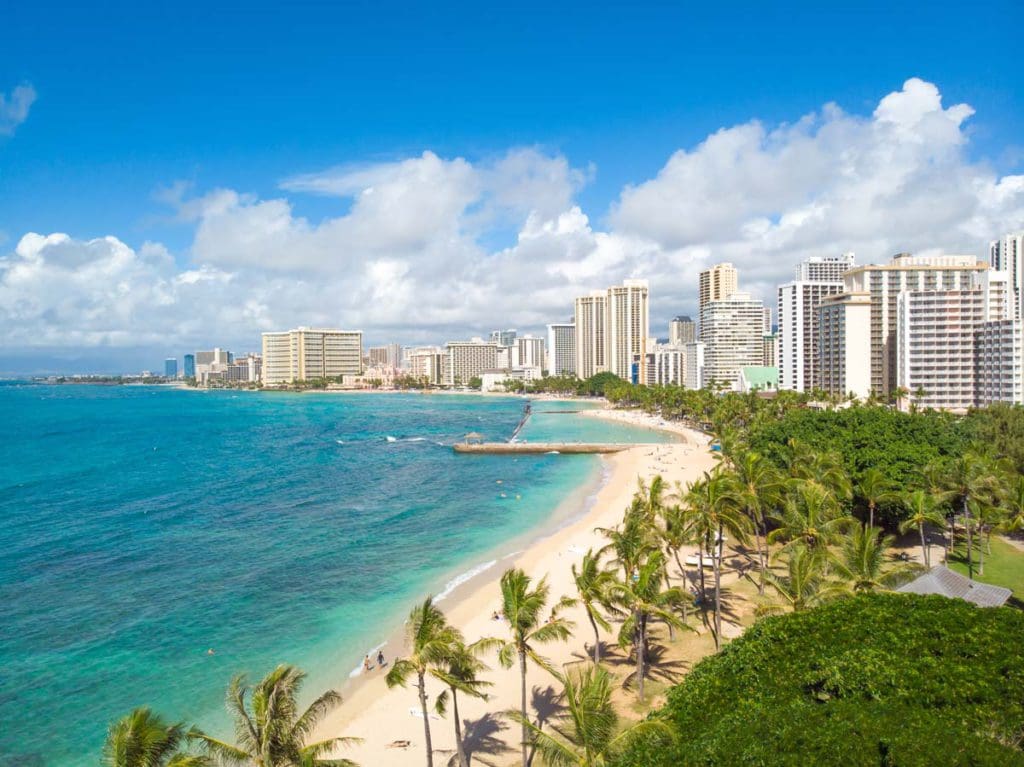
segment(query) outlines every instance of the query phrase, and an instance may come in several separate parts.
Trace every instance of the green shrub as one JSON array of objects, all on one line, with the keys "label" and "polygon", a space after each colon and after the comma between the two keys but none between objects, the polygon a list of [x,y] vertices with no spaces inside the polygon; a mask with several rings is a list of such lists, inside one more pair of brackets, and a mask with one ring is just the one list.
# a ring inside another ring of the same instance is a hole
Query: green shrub
[{"label": "green shrub", "polygon": [[671,722],[679,738],[674,748],[640,742],[615,767],[676,767],[682,765],[900,765],[1024,765],[1020,744],[1024,733],[1024,613],[1009,608],[980,609],[960,600],[899,594],[877,594],[845,599],[808,612],[763,619],[720,653],[701,662],[682,684],[670,690],[666,707],[652,715]]}]

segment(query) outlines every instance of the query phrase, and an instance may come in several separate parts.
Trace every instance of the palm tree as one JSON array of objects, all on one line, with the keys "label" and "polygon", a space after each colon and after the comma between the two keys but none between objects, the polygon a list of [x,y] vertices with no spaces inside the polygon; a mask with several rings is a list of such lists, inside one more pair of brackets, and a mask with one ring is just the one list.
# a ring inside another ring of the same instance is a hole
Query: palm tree
[{"label": "palm tree", "polygon": [[894,494],[891,482],[882,472],[872,466],[863,472],[856,486],[856,494],[867,506],[869,514],[868,521],[868,526],[873,528],[876,508],[881,504],[894,500]]},{"label": "palm tree", "polygon": [[449,624],[442,611],[434,604],[432,596],[428,596],[423,603],[414,607],[406,624],[406,636],[410,652],[410,656],[396,660],[386,677],[386,683],[389,688],[406,685],[410,677],[415,675],[424,727],[427,766],[433,767],[433,753],[427,704],[426,677],[433,669],[446,668],[458,646],[463,641],[461,633]]},{"label": "palm tree", "polygon": [[912,492],[905,501],[905,504],[910,511],[910,516],[900,523],[899,531],[905,534],[908,530],[916,528],[919,533],[924,564],[926,568],[930,569],[930,546],[926,545],[925,525],[932,525],[942,528],[945,524],[945,519],[939,509],[941,500],[923,490],[918,489]]},{"label": "palm tree", "polygon": [[636,654],[636,670],[638,699],[644,702],[644,684],[649,622],[653,618],[661,619],[668,625],[682,628],[686,626],[675,614],[672,608],[690,596],[677,587],[663,588],[664,568],[664,554],[658,550],[651,553],[646,561],[642,563],[635,575],[613,586],[611,592],[613,600],[627,615],[621,626],[618,643],[623,648],[632,647]]},{"label": "palm tree", "polygon": [[440,694],[435,703],[435,710],[442,716],[446,715],[449,696],[452,705],[457,754],[458,767],[468,767],[468,761],[465,754],[458,704],[458,692],[462,692],[473,697],[487,699],[483,689],[492,686],[492,683],[479,679],[478,675],[487,669],[486,665],[478,659],[477,654],[492,646],[495,640],[485,638],[468,646],[458,640],[451,645],[450,654],[442,668],[432,667],[429,673],[446,685],[447,689]]},{"label": "palm tree", "polygon": [[350,760],[329,758],[324,756],[340,746],[357,742],[351,738],[335,738],[308,744],[307,740],[323,717],[341,703],[341,696],[333,690],[322,693],[301,715],[297,700],[305,674],[294,665],[281,664],[250,689],[244,674],[235,675],[227,690],[227,707],[234,721],[237,746],[218,740],[196,729],[189,731],[189,737],[198,740],[205,749],[222,763],[260,767],[356,767]]},{"label": "palm tree", "polygon": [[651,551],[659,547],[655,534],[656,528],[645,516],[635,496],[633,504],[626,510],[622,524],[612,528],[597,528],[610,542],[599,551],[599,557],[609,553],[613,554],[613,563],[622,568],[623,578],[629,578]]},{"label": "palm tree", "polygon": [[781,576],[770,571],[766,573],[766,582],[776,592],[778,600],[762,603],[757,610],[761,614],[777,613],[787,609],[798,612],[815,607],[833,598],[843,595],[846,590],[828,578],[826,549],[820,548],[811,548],[800,541],[785,552],[787,570],[786,574]]},{"label": "palm tree", "polygon": [[834,494],[815,480],[794,480],[783,511],[778,519],[779,527],[769,533],[768,542],[787,541],[786,547],[799,541],[811,548],[826,547],[837,542],[842,534],[854,521],[851,517],[844,515]]},{"label": "palm tree", "polygon": [[[503,667],[510,669],[518,657],[521,676],[521,715],[524,722],[527,717],[527,659],[532,660],[536,664],[549,671],[553,671],[550,663],[537,652],[536,646],[555,641],[564,641],[570,637],[574,624],[558,616],[558,611],[567,604],[567,600],[560,600],[553,608],[547,622],[542,622],[542,616],[548,601],[550,590],[545,577],[541,579],[534,589],[530,588],[531,580],[521,569],[511,568],[503,574],[500,583],[504,616],[509,623],[511,637],[499,648],[498,659]],[[522,726],[522,766],[528,767],[528,729],[525,722]]]},{"label": "palm tree", "polygon": [[973,523],[971,513],[972,502],[985,500],[994,493],[997,481],[989,461],[973,451],[966,453],[955,460],[949,468],[947,486],[952,496],[959,502],[967,537],[967,558],[969,578],[973,580],[974,569],[973,564],[973,544],[972,531]]},{"label": "palm tree", "polygon": [[544,765],[551,767],[604,767],[625,750],[639,737],[661,736],[669,744],[675,737],[672,729],[663,721],[651,720],[634,724],[623,730],[618,731],[618,717],[611,702],[613,683],[611,675],[601,666],[590,666],[560,678],[564,689],[562,696],[566,709],[553,733],[545,731],[525,718],[514,715],[528,731],[532,742]]},{"label": "palm tree", "polygon": [[106,767],[206,767],[210,762],[205,756],[182,754],[179,750],[186,740],[187,732],[182,723],[168,724],[146,707],[141,707],[111,724],[103,750],[102,764]]},{"label": "palm tree", "polygon": [[887,554],[894,540],[893,536],[882,536],[879,528],[855,526],[841,544],[835,567],[837,574],[850,585],[854,592],[861,593],[888,589],[905,578],[908,573],[919,567],[912,563],[892,563]]},{"label": "palm tree", "polygon": [[759,582],[759,594],[764,595],[764,574],[767,568],[767,545],[762,545],[762,537],[767,537],[767,509],[775,507],[782,498],[784,487],[781,477],[776,469],[757,453],[746,451],[734,462],[741,503],[754,528],[759,560],[760,577]]},{"label": "palm tree", "polygon": [[[713,551],[712,561],[714,577],[714,636],[716,649],[720,648],[721,624],[721,601],[720,597],[721,563],[723,553],[724,535],[728,533],[741,541],[746,535],[746,518],[741,511],[741,502],[734,475],[716,469],[713,473],[705,472],[703,479],[693,484],[685,498],[689,523],[701,544],[701,551]],[[702,569],[702,560],[699,565]]]},{"label": "palm tree", "polygon": [[1011,533],[1024,531],[1024,475],[1018,475],[1006,483],[1002,499],[1005,511],[1005,515],[999,526],[1000,531]]},{"label": "palm tree", "polygon": [[574,563],[571,570],[579,596],[579,600],[584,607],[589,622],[594,632],[595,640],[593,656],[595,665],[600,663],[600,641],[599,626],[608,632],[612,628],[600,610],[607,607],[609,587],[615,582],[614,575],[601,566],[599,558],[589,549],[581,561],[579,570]]}]

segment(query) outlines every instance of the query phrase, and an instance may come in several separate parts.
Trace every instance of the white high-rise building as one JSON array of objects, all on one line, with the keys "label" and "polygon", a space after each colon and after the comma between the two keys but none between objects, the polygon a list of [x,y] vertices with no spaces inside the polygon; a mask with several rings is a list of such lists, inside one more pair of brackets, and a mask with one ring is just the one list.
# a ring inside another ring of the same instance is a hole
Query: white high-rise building
[{"label": "white high-rise building", "polygon": [[576,329],[574,323],[554,323],[547,326],[548,334],[548,357],[547,368],[551,376],[571,375],[576,372]]},{"label": "white high-rise building", "polygon": [[677,316],[670,321],[669,326],[669,344],[675,346],[683,346],[697,340],[697,323],[688,316]]},{"label": "white high-rise building", "polygon": [[[645,376],[639,367],[646,354],[649,329],[648,280],[625,280],[622,286],[614,286],[608,289],[607,310],[607,342],[608,346],[607,363],[609,371],[626,380],[641,384]],[[638,369],[633,369],[635,361]]]},{"label": "white high-rise building", "polygon": [[1024,301],[1024,252],[1024,232],[1004,235],[1001,239],[990,242],[990,263],[993,269],[1003,272],[1008,275],[1012,301],[1012,309],[1011,316],[1018,321],[1024,318],[1022,314],[1022,301]]},{"label": "white high-rise building", "polygon": [[408,364],[408,374],[413,378],[433,386],[438,386],[444,384],[444,361],[446,354],[444,350],[436,346],[429,346],[410,349],[407,356]]},{"label": "white high-rise building", "polygon": [[575,335],[576,357],[575,372],[578,377],[585,380],[596,374],[607,370],[607,344],[606,321],[607,291],[593,291],[588,296],[580,297],[575,300]]},{"label": "white high-rise building", "polygon": [[695,341],[685,345],[684,366],[685,364],[684,386],[689,389],[702,389],[705,384],[704,372],[705,356],[705,344],[699,341]]},{"label": "white high-rise building", "polygon": [[[699,312],[702,316],[704,307],[708,302],[726,299],[738,290],[738,272],[731,263],[725,262],[713,266],[699,273]],[[703,326],[700,332],[703,333]]]},{"label": "white high-rise building", "polygon": [[262,378],[264,385],[272,386],[302,381],[337,378],[347,375],[360,375],[363,369],[362,350],[362,331],[299,327],[289,331],[263,333],[263,363]]},{"label": "white high-rise building", "polygon": [[515,341],[513,357],[510,367],[534,367],[542,369],[546,369],[545,340],[541,337],[537,337],[530,335],[518,336]]},{"label": "white high-rise building", "polygon": [[650,345],[650,350],[646,353],[643,375],[641,382],[649,386],[664,386],[668,385],[683,386],[685,382],[686,370],[686,355],[685,348],[681,346],[667,345]]},{"label": "white high-rise building", "polygon": [[733,292],[729,298],[709,301],[704,307],[701,316],[701,340],[705,343],[704,360],[704,384],[718,388],[731,388],[736,384],[741,367],[761,367],[764,357],[764,303],[746,293]]},{"label": "white high-rise building", "polygon": [[481,338],[464,342],[447,342],[446,347],[446,353],[444,365],[444,381],[447,386],[467,386],[471,379],[481,377],[485,371],[496,370],[498,366],[499,344],[484,342]]},{"label": "white high-rise building", "polygon": [[916,256],[908,254],[897,254],[888,265],[870,265],[853,267],[844,274],[844,293],[868,293],[871,298],[871,322],[870,326],[871,346],[871,390],[878,396],[889,397],[896,388],[897,360],[896,354],[897,302],[900,293],[906,291],[954,290],[968,289],[976,276],[988,269],[988,265],[969,255]]},{"label": "white high-rise building", "polygon": [[852,395],[860,399],[867,399],[871,392],[871,319],[872,305],[870,293],[840,293],[823,298],[818,311],[818,345],[820,377],[815,385],[831,396],[840,398]]},{"label": "white high-rise building", "polygon": [[[1012,379],[1015,373],[1019,380],[1019,324],[1010,317],[1012,302],[1007,272],[989,271],[977,275],[970,286],[953,290],[910,290],[900,293],[897,300],[897,385],[909,393],[899,404],[905,409],[911,405],[960,412],[994,401],[1021,402],[1013,393]],[[1003,392],[1003,375],[1012,381],[1008,392]]]},{"label": "white high-rise building", "polygon": [[843,274],[855,265],[852,252],[835,257],[811,257],[797,266],[794,281],[778,286],[778,301],[777,364],[779,368],[779,388],[797,391],[808,391],[820,385],[820,364],[818,323],[819,311],[823,298],[843,292]]}]

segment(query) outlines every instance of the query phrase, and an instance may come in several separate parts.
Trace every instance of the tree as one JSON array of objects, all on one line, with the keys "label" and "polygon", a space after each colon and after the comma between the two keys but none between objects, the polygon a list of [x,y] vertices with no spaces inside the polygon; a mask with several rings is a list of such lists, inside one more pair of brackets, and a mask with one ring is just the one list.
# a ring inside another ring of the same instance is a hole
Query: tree
[{"label": "tree", "polygon": [[902,534],[911,529],[916,529],[919,533],[923,559],[926,568],[931,569],[930,548],[926,543],[925,526],[932,525],[941,528],[945,526],[945,519],[939,508],[940,500],[924,490],[919,489],[912,492],[905,501],[906,506],[910,509],[910,516],[901,523],[899,529]]},{"label": "tree", "polygon": [[186,740],[186,728],[182,723],[168,724],[146,707],[141,707],[111,724],[103,750],[102,764],[106,767],[205,767],[210,763],[206,757],[185,754],[180,751]]},{"label": "tree", "polygon": [[868,527],[874,527],[875,512],[879,505],[892,501],[895,497],[891,483],[877,468],[871,467],[864,471],[857,483],[855,493],[866,505],[869,513],[868,520]]},{"label": "tree", "polygon": [[[569,639],[574,624],[558,616],[558,611],[568,603],[564,599],[553,607],[548,622],[542,622],[542,614],[546,608],[550,591],[546,578],[542,578],[533,589],[529,588],[532,580],[520,569],[512,567],[503,574],[500,583],[504,616],[509,623],[510,637],[498,650],[498,660],[504,668],[511,668],[518,657],[521,679],[521,707],[520,712],[523,722],[527,717],[527,659],[549,671],[553,671],[549,662],[537,652],[537,645]],[[528,767],[528,727],[522,723],[522,766]]]},{"label": "tree", "polygon": [[521,719],[543,764],[552,767],[603,767],[641,738],[657,737],[670,744],[674,739],[673,731],[664,722],[656,721],[639,722],[618,732],[618,717],[611,702],[613,683],[611,675],[601,666],[591,666],[559,678],[563,685],[562,699],[566,709],[553,733],[545,731],[525,718]]},{"label": "tree", "polygon": [[990,462],[976,452],[969,451],[952,462],[947,475],[948,490],[959,505],[963,520],[967,538],[967,561],[969,578],[973,580],[974,571],[973,560],[973,521],[971,513],[972,503],[985,500],[995,492],[997,481]]},{"label": "tree", "polygon": [[235,675],[227,690],[227,708],[234,721],[237,745],[233,745],[214,738],[196,729],[189,732],[189,737],[197,740],[212,755],[223,763],[264,767],[355,767],[355,763],[345,759],[326,758],[326,754],[341,746],[356,742],[351,738],[334,738],[309,744],[305,743],[317,725],[327,713],[341,703],[341,696],[332,690],[323,693],[300,715],[297,699],[305,674],[294,665],[281,664],[250,689],[244,674]]},{"label": "tree", "polygon": [[433,670],[446,667],[453,657],[462,638],[461,633],[449,624],[442,611],[434,604],[432,596],[428,596],[423,602],[412,609],[406,625],[406,637],[410,652],[409,656],[396,660],[386,676],[386,683],[389,688],[406,685],[410,677],[415,676],[424,728],[427,767],[433,766],[433,753],[427,704],[426,676]]},{"label": "tree", "polygon": [[615,581],[614,575],[601,566],[599,556],[595,555],[592,550],[588,550],[581,561],[579,569],[573,563],[571,570],[578,594],[594,633],[595,639],[593,657],[595,665],[600,663],[600,641],[599,626],[607,631],[612,628],[602,613],[602,609],[607,607],[609,595],[609,588]]},{"label": "tree", "polygon": [[485,639],[467,646],[460,641],[453,642],[450,653],[442,668],[434,667],[430,668],[430,674],[446,685],[447,689],[438,696],[434,709],[442,716],[446,715],[449,695],[452,705],[458,763],[459,767],[468,767],[462,735],[458,703],[458,692],[462,692],[473,697],[487,699],[483,689],[492,685],[488,682],[479,679],[478,675],[488,667],[477,657],[477,653],[491,646],[495,640]]},{"label": "tree", "polygon": [[1007,482],[1002,498],[1006,514],[1000,523],[999,528],[1002,532],[1013,533],[1024,531],[1024,475],[1017,475]]},{"label": "tree", "polygon": [[844,515],[833,493],[814,480],[797,480],[792,483],[783,512],[777,521],[779,526],[768,534],[768,542],[786,541],[789,547],[799,540],[810,548],[826,547],[837,542],[843,532],[855,522],[851,516]]},{"label": "tree", "polygon": [[845,590],[828,578],[826,550],[819,548],[811,548],[801,542],[783,552],[787,570],[785,575],[778,575],[770,571],[766,573],[767,584],[778,594],[776,600],[762,602],[757,609],[760,614],[769,614],[788,610],[798,612],[818,606],[824,602],[844,594]]},{"label": "tree", "polygon": [[[724,539],[726,532],[738,539],[744,539],[746,530],[746,518],[743,514],[735,476],[717,469],[711,473],[705,472],[703,479],[693,484],[685,497],[686,513],[690,527],[700,542],[701,550],[713,552],[712,561],[714,577],[714,634],[716,649],[720,648],[721,626],[721,601],[720,597],[721,567]],[[701,560],[698,567],[704,566]]]},{"label": "tree", "polygon": [[767,545],[762,545],[762,539],[767,537],[768,509],[775,508],[784,495],[784,484],[777,470],[756,452],[746,450],[734,462],[734,469],[737,481],[741,503],[754,528],[759,560],[759,594],[764,595],[764,575],[767,568]]},{"label": "tree", "polygon": [[887,554],[894,540],[893,536],[883,536],[878,528],[858,526],[853,527],[841,544],[835,567],[836,573],[845,581],[849,583],[853,591],[857,593],[886,590],[902,580],[918,566],[911,563],[892,562]]},{"label": "tree", "polygon": [[636,655],[636,671],[638,698],[643,703],[649,621],[654,618],[660,619],[667,624],[681,628],[686,627],[671,609],[689,596],[677,587],[663,587],[664,571],[664,554],[659,550],[654,550],[640,566],[635,574],[614,585],[611,590],[613,602],[623,610],[627,616],[620,629],[618,644],[623,648],[632,647]]}]

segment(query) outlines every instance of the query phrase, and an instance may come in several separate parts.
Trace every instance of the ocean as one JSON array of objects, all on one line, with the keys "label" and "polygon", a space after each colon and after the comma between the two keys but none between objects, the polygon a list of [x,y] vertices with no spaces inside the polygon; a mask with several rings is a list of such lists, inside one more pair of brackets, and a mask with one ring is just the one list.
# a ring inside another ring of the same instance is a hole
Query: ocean
[{"label": "ocean", "polygon": [[[522,415],[523,399],[472,396],[380,394],[355,395],[196,391],[144,386],[58,386],[0,383],[0,764],[4,767],[76,767],[96,764],[109,721],[144,703],[172,720],[183,720],[228,736],[222,701],[230,677],[243,670],[256,679],[281,661],[298,664],[321,686],[340,686],[368,652],[399,626],[413,603],[430,592],[441,596],[534,537],[567,521],[599,481],[601,463],[595,456],[458,456],[449,447],[470,431],[490,440],[507,439]],[[670,435],[554,411],[567,407],[558,403],[539,403],[520,438],[663,443]]]}]

